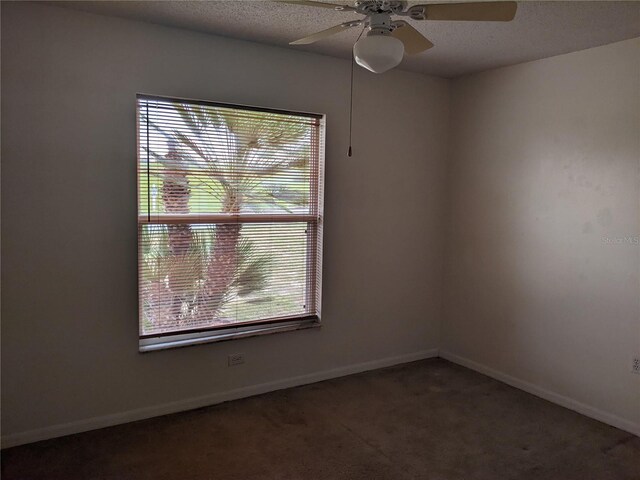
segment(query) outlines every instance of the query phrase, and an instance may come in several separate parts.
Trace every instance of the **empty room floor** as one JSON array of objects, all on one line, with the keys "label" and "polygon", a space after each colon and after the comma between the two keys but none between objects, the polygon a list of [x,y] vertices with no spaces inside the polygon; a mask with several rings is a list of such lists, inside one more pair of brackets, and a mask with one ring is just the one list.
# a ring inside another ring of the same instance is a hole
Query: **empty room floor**
[{"label": "empty room floor", "polygon": [[281,391],[186,412],[8,449],[2,452],[2,479],[250,479],[447,479],[512,479],[579,480],[640,479],[640,438],[555,405],[480,374],[441,359],[431,359]]}]

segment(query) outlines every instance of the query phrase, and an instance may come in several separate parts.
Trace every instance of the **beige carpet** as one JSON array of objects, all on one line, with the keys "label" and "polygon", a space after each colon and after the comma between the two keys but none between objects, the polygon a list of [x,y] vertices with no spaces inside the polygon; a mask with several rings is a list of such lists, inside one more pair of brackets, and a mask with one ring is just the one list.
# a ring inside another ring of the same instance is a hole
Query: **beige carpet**
[{"label": "beige carpet", "polygon": [[114,479],[239,480],[262,479],[391,479],[468,480],[501,479],[579,480],[640,479],[640,439],[443,360],[433,359],[277,392],[211,407],[9,449],[2,452],[2,479]]}]

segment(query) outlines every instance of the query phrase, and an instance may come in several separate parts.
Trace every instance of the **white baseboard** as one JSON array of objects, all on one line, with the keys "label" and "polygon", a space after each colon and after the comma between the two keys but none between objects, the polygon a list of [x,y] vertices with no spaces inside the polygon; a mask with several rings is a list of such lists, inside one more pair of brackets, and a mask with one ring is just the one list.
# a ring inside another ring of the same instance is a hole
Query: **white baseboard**
[{"label": "white baseboard", "polygon": [[2,448],[7,448],[24,444],[87,431],[145,419],[149,418],[198,408],[287,388],[308,384],[349,375],[438,356],[438,349],[430,349],[403,355],[385,358],[288,378],[183,400],[76,421],[2,436],[1,441]]},{"label": "white baseboard", "polygon": [[481,373],[514,387],[589,417],[638,436],[640,436],[640,424],[634,422],[604,411],[598,409],[573,399],[545,389],[536,385],[516,378],[479,363],[446,351],[440,350],[439,356],[454,363],[461,365]]}]

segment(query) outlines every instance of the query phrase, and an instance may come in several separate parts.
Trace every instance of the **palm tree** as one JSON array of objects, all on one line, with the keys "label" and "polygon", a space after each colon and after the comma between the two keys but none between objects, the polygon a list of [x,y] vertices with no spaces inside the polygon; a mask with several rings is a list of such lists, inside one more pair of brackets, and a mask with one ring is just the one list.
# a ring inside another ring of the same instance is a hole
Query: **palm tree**
[{"label": "palm tree", "polygon": [[[161,183],[162,204],[165,212],[187,214],[191,211],[194,189],[198,192],[197,204],[205,195],[210,206],[215,201],[220,212],[238,214],[248,209],[255,211],[279,209],[290,211],[308,203],[308,190],[299,191],[287,186],[274,187],[272,180],[282,173],[294,171],[302,172],[309,167],[309,126],[287,120],[280,114],[253,112],[249,115],[239,115],[236,110],[182,104],[175,107],[183,124],[171,131],[150,121],[150,125],[167,139],[168,151],[163,157],[150,152],[162,166]],[[144,253],[154,263],[155,281],[146,301],[164,319],[150,318],[153,327],[200,326],[218,321],[223,305],[236,296],[247,296],[265,287],[270,258],[256,253],[251,242],[241,236],[242,224],[228,223],[195,232],[190,224],[167,225],[165,242],[166,248]],[[185,276],[194,281],[185,285]]]}]

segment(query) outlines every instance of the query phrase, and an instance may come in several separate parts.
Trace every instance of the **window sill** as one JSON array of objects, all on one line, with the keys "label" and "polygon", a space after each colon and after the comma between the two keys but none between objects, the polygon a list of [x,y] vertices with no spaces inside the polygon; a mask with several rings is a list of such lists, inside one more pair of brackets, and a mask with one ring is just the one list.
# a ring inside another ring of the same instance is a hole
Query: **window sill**
[{"label": "window sill", "polygon": [[319,318],[315,317],[305,317],[307,318],[278,323],[269,323],[261,325],[242,326],[217,330],[211,330],[203,332],[140,339],[139,350],[142,353],[209,343],[225,341],[249,337],[312,328],[317,328],[321,326]]}]

